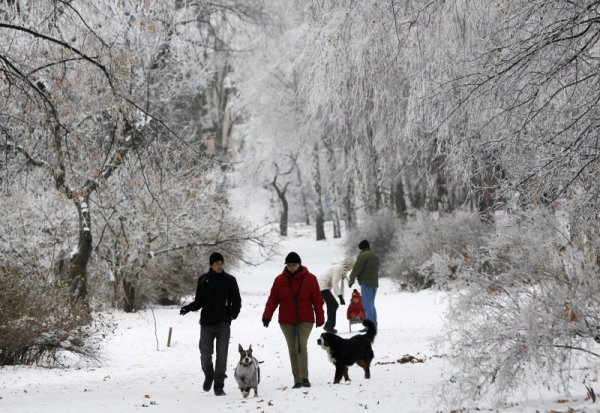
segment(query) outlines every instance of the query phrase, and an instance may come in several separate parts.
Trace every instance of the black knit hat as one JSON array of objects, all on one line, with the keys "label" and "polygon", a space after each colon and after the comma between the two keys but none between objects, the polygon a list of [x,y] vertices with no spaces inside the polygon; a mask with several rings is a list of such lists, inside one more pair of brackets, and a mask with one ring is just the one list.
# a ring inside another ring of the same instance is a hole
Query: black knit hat
[{"label": "black knit hat", "polygon": [[222,254],[218,253],[219,252],[215,252],[211,254],[209,258],[209,264],[211,265],[215,263],[215,262],[222,261],[224,262],[224,258],[223,258]]},{"label": "black knit hat", "polygon": [[301,259],[299,255],[295,252],[291,252],[286,256],[285,260],[285,264],[296,263],[301,264]]},{"label": "black knit hat", "polygon": [[358,247],[360,250],[369,249],[370,247],[370,246],[369,242],[365,239],[366,240],[362,240],[358,245]]}]

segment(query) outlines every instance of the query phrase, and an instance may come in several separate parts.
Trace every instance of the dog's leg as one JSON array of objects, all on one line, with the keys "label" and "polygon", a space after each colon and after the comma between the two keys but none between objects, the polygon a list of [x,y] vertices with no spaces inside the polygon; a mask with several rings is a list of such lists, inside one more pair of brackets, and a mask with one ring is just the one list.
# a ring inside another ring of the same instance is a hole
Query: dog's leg
[{"label": "dog's leg", "polygon": [[335,364],[336,367],[334,379],[334,384],[336,384],[340,383],[341,379],[344,375],[345,374],[345,370],[347,367],[341,364]]},{"label": "dog's leg", "polygon": [[242,390],[242,394],[244,398],[248,397],[250,390],[250,388],[248,387],[244,387]]},{"label": "dog's leg", "polygon": [[350,379],[348,373],[348,366],[345,366],[344,373],[344,377],[345,381],[350,381]]},{"label": "dog's leg", "polygon": [[258,397],[257,388],[258,387],[254,387],[254,397]]},{"label": "dog's leg", "polygon": [[369,363],[364,360],[361,360],[357,362],[358,365],[363,368],[365,374],[365,378],[368,379],[370,378],[370,367]]}]

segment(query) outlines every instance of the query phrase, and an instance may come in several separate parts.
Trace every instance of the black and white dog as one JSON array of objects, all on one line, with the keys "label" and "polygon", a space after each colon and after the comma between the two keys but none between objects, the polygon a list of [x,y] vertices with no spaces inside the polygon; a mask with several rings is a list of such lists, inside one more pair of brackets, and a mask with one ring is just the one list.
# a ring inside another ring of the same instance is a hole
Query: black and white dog
[{"label": "black and white dog", "polygon": [[347,340],[332,333],[322,333],[317,342],[328,354],[330,360],[335,366],[334,384],[340,383],[342,377],[349,382],[348,367],[355,363],[364,369],[366,379],[370,379],[370,364],[374,357],[372,348],[372,344],[376,335],[376,327],[371,320],[365,319],[363,323],[367,330],[366,334],[356,335]]},{"label": "black and white dog", "polygon": [[234,376],[236,380],[244,398],[248,396],[250,392],[250,389],[254,389],[254,396],[257,397],[257,388],[260,382],[260,372],[259,361],[253,356],[251,344],[247,350],[244,350],[240,343],[239,345],[240,359],[235,369]]}]

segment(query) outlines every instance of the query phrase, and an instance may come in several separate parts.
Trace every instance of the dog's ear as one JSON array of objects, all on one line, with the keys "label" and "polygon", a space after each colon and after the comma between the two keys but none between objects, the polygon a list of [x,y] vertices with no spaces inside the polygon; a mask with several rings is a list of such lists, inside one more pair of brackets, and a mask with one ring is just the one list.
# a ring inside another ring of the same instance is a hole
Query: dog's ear
[{"label": "dog's ear", "polygon": [[250,351],[251,353],[252,349],[252,345],[250,343],[248,351]]},{"label": "dog's ear", "polygon": [[240,353],[244,351],[242,346],[241,345],[240,343],[239,345],[238,350]]}]

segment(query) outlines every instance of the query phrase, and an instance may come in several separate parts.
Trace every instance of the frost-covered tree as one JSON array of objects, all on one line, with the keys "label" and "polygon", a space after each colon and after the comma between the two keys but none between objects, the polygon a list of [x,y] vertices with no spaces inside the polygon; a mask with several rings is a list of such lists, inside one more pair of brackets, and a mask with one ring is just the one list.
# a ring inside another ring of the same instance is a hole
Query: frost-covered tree
[{"label": "frost-covered tree", "polygon": [[[231,36],[231,25],[251,17],[251,5],[198,2],[188,6],[173,1],[156,1],[153,7],[145,7],[132,1],[117,4],[60,2],[42,7],[13,4],[4,5],[1,32],[7,40],[0,54],[5,82],[2,92],[8,105],[3,108],[5,143],[3,147],[12,164],[43,168],[53,178],[55,188],[73,203],[79,215],[79,243],[64,267],[70,278],[74,294],[82,300],[87,296],[87,266],[93,247],[90,197],[132,156],[130,173],[140,174],[140,182],[144,182],[144,168],[159,170],[166,164],[176,165],[178,151],[190,151],[201,159],[207,145],[194,118],[201,117],[180,105],[194,101],[199,90],[205,90],[213,72],[210,65],[217,47],[224,48],[224,35]],[[146,187],[151,192],[161,189]]]},{"label": "frost-covered tree", "polygon": [[[32,264],[45,265],[48,283],[61,287],[69,285],[71,301],[86,304],[75,308],[89,308],[91,262],[95,287],[102,288],[109,273],[118,289],[124,288],[125,309],[135,309],[133,290],[139,287],[139,279],[152,280],[143,293],[161,299],[161,292],[149,294],[151,290],[171,286],[160,286],[161,276],[142,277],[150,272],[148,262],[161,260],[162,273],[173,277],[184,276],[191,285],[193,263],[182,270],[170,271],[168,266],[182,257],[168,256],[178,251],[190,251],[185,258],[193,260],[198,252],[217,247],[232,254],[233,259],[245,259],[240,245],[247,240],[261,243],[260,238],[230,219],[228,201],[223,189],[222,160],[206,156],[208,146],[202,128],[202,111],[192,104],[207,89],[225,42],[237,34],[236,30],[261,17],[260,2],[185,2],[156,0],[151,7],[137,2],[0,2],[0,147],[2,155],[2,203],[14,206],[3,210],[3,219],[23,225],[1,227],[2,265],[19,269],[24,279],[32,275]],[[51,213],[38,214],[32,201],[39,196],[62,200]],[[79,317],[77,326],[88,321],[56,302],[57,310]],[[203,109],[218,101],[223,112],[228,108],[221,97],[205,102]],[[211,129],[228,123],[225,115],[220,114]],[[34,236],[25,243],[14,241],[28,232]],[[53,277],[55,271],[66,276],[66,281]],[[37,254],[27,254],[35,244]],[[42,194],[52,188],[55,196]],[[15,287],[27,288],[25,281]],[[22,196],[23,191],[31,192],[31,196]],[[221,77],[219,85],[228,85]]]},{"label": "frost-covered tree", "polygon": [[450,381],[455,388],[449,395],[478,398],[491,393],[501,399],[532,379],[545,384],[563,384],[571,379],[570,373],[575,364],[596,365],[598,354],[594,349],[598,326],[597,278],[598,266],[597,180],[598,160],[595,134],[598,35],[596,2],[571,3],[562,1],[499,2],[493,8],[486,2],[430,2],[426,20],[415,20],[425,41],[428,61],[436,62],[449,53],[455,60],[443,67],[436,90],[429,94],[423,105],[432,116],[431,138],[444,147],[447,167],[462,171],[469,178],[481,209],[487,209],[496,202],[504,209],[484,249],[470,251],[460,259],[453,258],[454,268],[468,286],[450,308],[448,343],[459,367]]}]

